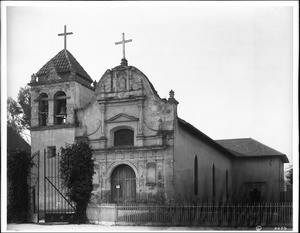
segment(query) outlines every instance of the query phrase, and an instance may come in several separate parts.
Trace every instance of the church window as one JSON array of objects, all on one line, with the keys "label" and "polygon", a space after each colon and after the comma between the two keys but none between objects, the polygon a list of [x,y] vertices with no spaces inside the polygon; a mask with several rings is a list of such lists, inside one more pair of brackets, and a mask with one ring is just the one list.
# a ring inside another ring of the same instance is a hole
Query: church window
[{"label": "church window", "polygon": [[128,129],[120,129],[114,133],[114,146],[133,146],[134,144],[134,132],[132,130]]},{"label": "church window", "polygon": [[48,147],[47,148],[47,158],[52,158],[56,156],[56,147],[54,146],[50,146]]},{"label": "church window", "polygon": [[194,165],[194,191],[195,195],[198,195],[198,162],[197,155],[195,156]]},{"label": "church window", "polygon": [[66,100],[67,98],[65,93],[61,91],[60,91],[56,93],[54,99],[54,112],[55,116],[54,123],[57,125],[65,124],[66,123],[67,111],[67,104]]},{"label": "church window", "polygon": [[212,197],[213,195],[213,201],[215,201],[215,166],[213,163],[212,172],[212,195],[213,193]]},{"label": "church window", "polygon": [[48,113],[48,95],[44,93],[42,93],[39,97],[39,125],[41,126],[45,126],[47,125]]},{"label": "church window", "polygon": [[228,201],[229,196],[228,189],[228,170],[226,170],[226,200]]}]

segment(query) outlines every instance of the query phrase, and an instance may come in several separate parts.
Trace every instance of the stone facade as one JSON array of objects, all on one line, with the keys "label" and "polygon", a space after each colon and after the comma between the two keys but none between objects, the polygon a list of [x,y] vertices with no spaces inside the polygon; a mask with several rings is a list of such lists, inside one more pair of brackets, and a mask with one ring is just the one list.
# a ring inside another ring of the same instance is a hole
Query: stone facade
[{"label": "stone facade", "polygon": [[[144,74],[136,68],[132,66],[117,66],[111,70],[107,70],[100,80],[97,84],[94,98],[88,105],[77,111],[77,117],[80,125],[76,131],[76,137],[86,137],[94,151],[96,162],[95,168],[96,174],[94,180],[94,195],[93,202],[111,202],[111,176],[114,169],[121,164],[126,164],[133,169],[136,177],[136,201],[162,201],[172,199],[173,193],[172,187],[173,183],[171,178],[173,171],[174,137],[174,122],[177,116],[176,110],[177,106],[177,102],[172,98],[165,100],[160,99],[153,87]],[[134,133],[134,142],[132,146],[118,147],[114,146],[114,135],[116,131],[122,129],[131,129]]]}]

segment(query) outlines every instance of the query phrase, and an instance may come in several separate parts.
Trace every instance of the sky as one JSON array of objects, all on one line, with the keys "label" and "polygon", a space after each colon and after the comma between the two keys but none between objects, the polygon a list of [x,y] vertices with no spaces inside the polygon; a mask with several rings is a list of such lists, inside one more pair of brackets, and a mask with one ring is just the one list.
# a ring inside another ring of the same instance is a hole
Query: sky
[{"label": "sky", "polygon": [[293,156],[298,157],[298,130],[297,89],[298,85],[295,60],[298,43],[295,38],[297,25],[297,3],[268,2],[264,4],[244,2],[227,4],[223,2],[206,3],[192,2],[57,2],[6,3],[12,5],[6,7],[6,40],[2,44],[6,42],[6,82],[1,84],[2,92],[16,100],[19,89],[29,83],[31,74],[35,73],[64,47],[63,38],[56,34],[64,32],[64,24],[73,35],[67,37],[67,48],[84,68],[93,80],[99,81],[105,71],[119,65],[122,57],[122,46],[114,44],[122,39],[122,33],[133,42],[126,44],[126,58],[129,64],[136,67],[144,73],[154,86],[161,98],[168,98],[171,88],[175,93],[175,97],[179,103],[178,108],[178,116],[190,123],[213,139],[252,138],[285,154],[293,163]]}]

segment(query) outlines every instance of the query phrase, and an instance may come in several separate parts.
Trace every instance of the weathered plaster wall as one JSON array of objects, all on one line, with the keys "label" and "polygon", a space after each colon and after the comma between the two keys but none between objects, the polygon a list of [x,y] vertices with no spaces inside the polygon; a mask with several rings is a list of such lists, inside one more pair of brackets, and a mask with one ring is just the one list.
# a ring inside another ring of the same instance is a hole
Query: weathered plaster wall
[{"label": "weathered plaster wall", "polygon": [[[44,200],[44,149],[47,153],[47,147],[54,146],[56,147],[56,152],[59,153],[61,147],[64,147],[66,143],[73,143],[75,134],[75,128],[62,128],[58,129],[46,130],[35,131],[31,131],[31,138],[32,142],[31,147],[32,154],[36,152],[40,151],[39,178],[40,183],[39,188],[39,200]],[[39,205],[40,210],[44,210],[44,201],[40,201]],[[52,163],[54,158],[47,158],[47,154],[46,155],[47,164],[51,159]],[[32,172],[35,174],[37,174],[36,168],[38,167],[34,166]],[[46,206],[48,202],[48,195],[46,201]],[[49,174],[49,171],[46,173]]]},{"label": "weathered plaster wall", "polygon": [[[232,185],[231,178],[232,180],[232,163],[230,158],[221,153],[211,146],[189,133],[179,125],[177,125],[178,127],[175,132],[174,165],[174,185],[175,195],[177,199],[196,199],[207,201],[212,201],[212,171],[213,163],[215,166],[215,200],[217,201],[221,200],[226,201],[226,169],[228,172],[228,189],[230,193]],[[194,190],[194,163],[196,154],[198,161],[198,195],[195,195]]]},{"label": "weathered plaster wall", "polygon": [[252,187],[257,187],[261,192],[261,201],[280,201],[280,194],[283,190],[283,165],[282,161],[278,158],[263,158],[261,157],[259,158],[236,159],[233,164],[233,175],[234,179],[233,192],[233,199],[236,201],[250,201],[250,194]]},{"label": "weathered plaster wall", "polygon": [[85,106],[85,105],[89,103],[94,95],[94,91],[76,82],[74,82],[75,89],[74,92],[74,96],[73,94],[75,106],[77,108],[81,108]]}]

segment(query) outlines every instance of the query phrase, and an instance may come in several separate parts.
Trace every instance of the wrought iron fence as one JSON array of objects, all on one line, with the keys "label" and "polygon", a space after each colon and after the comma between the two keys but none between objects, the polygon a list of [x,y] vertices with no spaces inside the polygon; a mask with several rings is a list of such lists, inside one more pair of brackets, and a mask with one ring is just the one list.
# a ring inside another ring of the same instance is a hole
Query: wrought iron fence
[{"label": "wrought iron fence", "polygon": [[259,225],[264,226],[292,226],[292,203],[281,202],[279,203],[268,203],[257,203],[221,204],[217,205],[212,203],[185,204],[167,205],[144,204],[136,203],[119,204],[114,206],[102,204],[99,208],[101,208],[101,216],[106,216],[105,211],[109,209],[111,215],[112,208],[115,210],[114,216],[116,222],[120,224],[125,223],[153,223],[179,225],[198,225],[221,226],[255,226]]}]

